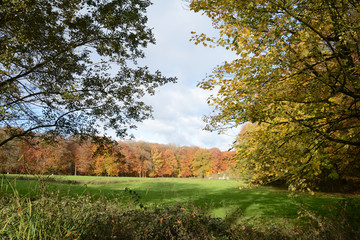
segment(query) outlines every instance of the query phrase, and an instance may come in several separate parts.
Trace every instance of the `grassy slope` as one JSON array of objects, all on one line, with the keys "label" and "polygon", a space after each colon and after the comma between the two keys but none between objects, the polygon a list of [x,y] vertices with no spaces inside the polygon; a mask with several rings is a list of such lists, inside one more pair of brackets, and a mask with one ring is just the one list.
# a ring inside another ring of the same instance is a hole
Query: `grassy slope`
[{"label": "grassy slope", "polygon": [[[209,211],[216,217],[232,217],[235,219],[240,212],[248,218],[254,217],[271,219],[295,218],[301,203],[305,203],[311,211],[326,212],[327,207],[332,205],[337,201],[345,197],[342,195],[320,195],[313,196],[309,194],[297,194],[297,197],[290,197],[288,191],[284,189],[271,187],[260,187],[252,189],[245,189],[241,190],[238,188],[244,184],[238,181],[209,180],[193,179],[157,178],[131,178],[80,176],[51,176],[50,178],[57,181],[76,181],[78,184],[69,184],[53,182],[46,184],[48,191],[59,191],[61,195],[80,195],[87,192],[95,195],[99,195],[103,194],[109,198],[118,196],[117,193],[121,194],[126,187],[138,192],[141,198],[141,202],[147,205],[167,203],[186,202],[191,202],[205,210]],[[18,180],[11,182],[21,195],[29,194],[30,196],[38,194],[39,190],[37,181]],[[7,186],[7,181],[2,180],[3,188]],[[9,175],[10,179],[17,176]],[[9,187],[7,191],[12,191]]]}]

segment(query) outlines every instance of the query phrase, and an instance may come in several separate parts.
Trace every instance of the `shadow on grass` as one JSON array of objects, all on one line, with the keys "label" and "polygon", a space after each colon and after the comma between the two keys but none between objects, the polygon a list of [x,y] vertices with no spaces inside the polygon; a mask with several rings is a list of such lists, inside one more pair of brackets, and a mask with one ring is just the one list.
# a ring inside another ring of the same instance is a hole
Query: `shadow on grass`
[{"label": "shadow on grass", "polygon": [[[134,177],[134,181],[128,181],[112,183],[108,183],[103,185],[83,185],[52,182],[43,183],[34,181],[7,179],[1,188],[5,190],[5,186],[8,182],[13,184],[13,188],[17,190],[20,195],[27,195],[31,197],[36,197],[41,191],[56,192],[61,196],[78,196],[84,194],[90,194],[96,198],[104,196],[110,199],[120,197],[124,195],[124,189],[128,188],[136,192],[139,196],[140,202],[146,205],[185,203],[190,203],[211,214],[216,217],[225,217],[234,221],[239,217],[276,218],[297,218],[297,212],[304,203],[309,209],[322,213],[326,213],[327,206],[332,205],[341,198],[339,197],[318,197],[307,194],[301,194],[297,197],[290,197],[288,191],[284,189],[272,187],[262,187],[251,189],[238,189],[242,182],[228,181],[217,181],[190,179],[163,179],[144,181],[137,181]],[[6,191],[12,191],[8,186]]]},{"label": "shadow on grass", "polygon": [[[298,210],[304,205],[308,206],[310,210],[315,210],[319,212],[326,213],[327,209],[327,205],[333,205],[340,198],[311,196],[307,193],[296,197],[289,196],[289,192],[285,189],[270,187],[261,187],[253,189],[243,189],[235,188],[236,184],[229,184],[225,181],[223,182],[219,181],[215,182],[195,180],[185,182],[169,181],[147,182],[126,185],[138,193],[143,203],[148,204],[162,204],[191,203],[216,217],[226,218],[235,220],[239,217],[276,218],[296,218]],[[88,186],[92,190],[101,188],[105,195],[120,191],[125,185],[121,184],[111,184],[103,186]]]}]

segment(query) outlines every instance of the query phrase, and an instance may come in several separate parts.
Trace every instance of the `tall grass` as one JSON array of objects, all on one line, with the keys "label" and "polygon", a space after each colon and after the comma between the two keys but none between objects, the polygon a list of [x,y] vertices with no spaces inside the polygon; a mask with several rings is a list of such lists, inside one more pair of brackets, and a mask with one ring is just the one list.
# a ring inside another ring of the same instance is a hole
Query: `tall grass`
[{"label": "tall grass", "polygon": [[0,237],[3,239],[63,239],[82,238],[87,235],[85,230],[90,226],[89,221],[91,222],[94,217],[103,214],[105,215],[113,209],[117,209],[126,210],[135,208],[136,202],[130,194],[118,194],[113,196],[111,203],[104,195],[100,196],[90,195],[86,188],[80,195],[75,197],[64,193],[64,189],[55,189],[48,184],[44,179],[39,178],[35,184],[29,185],[29,193],[33,194],[20,195],[16,187],[16,181],[2,177],[0,188],[0,217],[3,221],[0,224]]},{"label": "tall grass", "polygon": [[282,222],[268,222],[264,223],[264,219],[253,218],[249,219],[241,210],[231,211],[223,218],[210,217],[209,208],[200,207],[189,201],[180,203],[146,203],[143,199],[145,195],[128,188],[113,195],[106,194],[92,194],[86,186],[77,194],[71,194],[71,188],[56,187],[40,178],[28,185],[30,194],[19,194],[17,181],[2,177],[0,187],[0,235],[0,239],[225,239],[360,239],[359,200],[350,198],[340,201],[329,210],[327,215],[322,215],[308,208],[305,203],[299,208],[297,218],[293,219],[284,218]]}]

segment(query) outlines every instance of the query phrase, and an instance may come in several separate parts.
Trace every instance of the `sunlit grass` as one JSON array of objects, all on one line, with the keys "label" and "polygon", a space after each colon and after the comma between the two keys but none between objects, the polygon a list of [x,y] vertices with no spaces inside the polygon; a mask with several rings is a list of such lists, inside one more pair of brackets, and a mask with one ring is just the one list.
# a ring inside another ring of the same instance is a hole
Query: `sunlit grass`
[{"label": "sunlit grass", "polygon": [[356,239],[360,234],[359,228],[360,200],[358,196],[349,197],[337,194],[318,194],[318,196],[305,193],[290,194],[286,189],[271,187],[259,187],[251,189],[241,189],[245,183],[240,181],[207,180],[199,179],[95,177],[81,176],[35,176],[1,175],[0,180],[0,216],[3,220],[0,224],[0,239],[47,239],[51,237],[57,239],[96,239],[102,235],[104,240],[116,237],[123,239],[198,239],[224,239],[296,239],[300,236],[304,239]]},{"label": "sunlit grass", "polygon": [[[68,195],[77,196],[88,193],[96,197],[103,195],[110,199],[115,197],[127,188],[131,189],[139,194],[141,202],[146,205],[173,204],[179,202],[186,202],[191,203],[216,217],[229,218],[236,219],[239,215],[250,218],[254,217],[267,219],[296,218],[298,209],[302,206],[307,206],[310,210],[325,214],[328,208],[336,202],[344,198],[346,196],[338,195],[322,194],[314,196],[310,194],[298,193],[293,196],[285,189],[273,187],[259,187],[251,189],[238,189],[246,184],[241,181],[223,180],[184,179],[180,178],[149,178],[115,177],[77,176],[50,176],[42,178],[45,180],[51,180],[47,185],[47,191],[57,191],[61,197]],[[12,181],[13,187],[22,195],[35,196],[40,190],[37,181],[22,180],[18,175],[7,175],[8,181]],[[37,176],[21,176],[27,178],[37,180]],[[17,176],[19,179],[15,180]]]}]

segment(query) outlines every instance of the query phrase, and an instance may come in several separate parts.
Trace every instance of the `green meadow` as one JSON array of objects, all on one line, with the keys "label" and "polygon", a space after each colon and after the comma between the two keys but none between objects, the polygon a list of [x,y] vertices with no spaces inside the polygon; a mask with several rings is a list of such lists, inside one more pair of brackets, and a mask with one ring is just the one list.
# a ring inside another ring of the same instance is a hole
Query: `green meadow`
[{"label": "green meadow", "polygon": [[2,175],[0,181],[0,239],[100,239],[138,239],[230,239],[358,239],[360,235],[360,199],[358,195],[290,192],[286,189],[277,187],[261,187],[247,188],[244,181],[171,178],[92,177],[88,176],[56,176]]},{"label": "green meadow", "polygon": [[[104,196],[109,199],[115,198],[124,195],[124,189],[129,189],[136,193],[138,202],[146,206],[151,206],[165,204],[189,203],[209,213],[214,217],[229,218],[235,219],[239,216],[250,218],[274,219],[293,218],[297,218],[299,209],[305,207],[310,210],[320,214],[326,214],[329,210],[335,206],[336,202],[349,198],[359,199],[358,195],[353,195],[335,194],[290,192],[285,188],[264,186],[251,188],[246,188],[246,183],[241,181],[229,180],[212,180],[177,178],[149,178],[115,177],[77,176],[42,176],[41,181],[45,182],[47,191],[56,192],[61,196],[69,195],[74,197],[89,194],[95,197]],[[37,176],[3,175],[1,182],[1,188],[9,192],[16,190],[21,196],[29,196],[35,198],[41,191]]]}]

